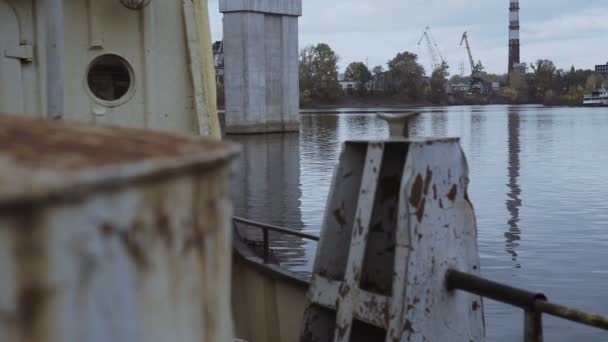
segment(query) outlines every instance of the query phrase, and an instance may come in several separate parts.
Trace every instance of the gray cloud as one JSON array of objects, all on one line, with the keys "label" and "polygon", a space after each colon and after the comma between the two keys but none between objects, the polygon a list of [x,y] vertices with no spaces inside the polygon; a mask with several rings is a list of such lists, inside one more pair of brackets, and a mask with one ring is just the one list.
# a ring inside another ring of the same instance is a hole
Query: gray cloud
[{"label": "gray cloud", "polygon": [[[489,72],[504,73],[507,67],[508,17],[508,0],[303,0],[304,14],[300,21],[300,46],[322,42],[330,44],[341,57],[340,65],[342,69],[352,61],[368,61],[370,66],[384,64],[398,52],[407,51],[418,53],[424,66],[429,69],[430,62],[424,46],[416,45],[425,26],[431,27],[441,50],[450,64],[452,73],[459,73],[461,63],[466,62],[466,52],[459,44],[461,35],[465,30],[469,32],[475,59],[481,59]],[[596,64],[608,62],[608,2],[604,0],[521,0],[522,60],[529,63],[541,58],[551,59],[561,68],[569,68],[572,64],[579,68],[592,68]],[[218,12],[217,0],[209,0],[212,23],[212,33],[215,39],[221,38],[221,16]]]}]

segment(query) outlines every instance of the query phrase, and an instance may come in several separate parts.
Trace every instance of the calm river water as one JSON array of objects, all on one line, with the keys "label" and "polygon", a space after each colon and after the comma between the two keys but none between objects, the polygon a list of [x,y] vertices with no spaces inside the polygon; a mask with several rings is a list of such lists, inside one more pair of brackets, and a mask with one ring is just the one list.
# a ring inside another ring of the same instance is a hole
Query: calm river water
[{"label": "calm river water", "polygon": [[[429,107],[420,109],[424,114],[411,128],[411,136],[459,136],[470,166],[470,198],[475,206],[478,222],[482,274],[490,279],[546,293],[552,301],[608,315],[608,108],[548,108],[536,106],[473,106],[469,107]],[[343,141],[350,139],[374,139],[388,137],[388,127],[372,114],[320,114],[302,115],[301,134],[282,134],[231,138],[244,144],[244,153],[236,167],[234,186],[237,215],[255,220],[318,234],[333,172]],[[523,315],[519,310],[487,300],[485,310],[488,341],[522,341]],[[316,245],[298,239],[276,238],[273,246],[283,265],[297,272],[305,273],[311,271]],[[608,341],[608,333],[556,319],[545,318],[545,341]]]}]

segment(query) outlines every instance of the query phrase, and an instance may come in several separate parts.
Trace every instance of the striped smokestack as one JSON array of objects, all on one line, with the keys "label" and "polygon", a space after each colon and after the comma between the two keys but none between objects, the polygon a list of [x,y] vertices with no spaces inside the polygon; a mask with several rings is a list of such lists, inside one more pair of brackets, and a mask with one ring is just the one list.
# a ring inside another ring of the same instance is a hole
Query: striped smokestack
[{"label": "striped smokestack", "polygon": [[513,71],[514,65],[520,63],[520,36],[519,32],[520,28],[519,13],[519,0],[510,0],[510,13],[509,17],[510,21],[509,28],[509,61],[508,68],[509,74]]}]

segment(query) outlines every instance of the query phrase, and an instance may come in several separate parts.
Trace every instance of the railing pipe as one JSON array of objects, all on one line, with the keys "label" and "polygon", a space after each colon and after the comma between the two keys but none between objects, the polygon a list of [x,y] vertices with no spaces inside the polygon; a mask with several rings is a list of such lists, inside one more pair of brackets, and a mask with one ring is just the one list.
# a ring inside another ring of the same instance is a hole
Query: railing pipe
[{"label": "railing pipe", "polygon": [[518,307],[528,311],[533,311],[536,300],[546,300],[546,297],[540,293],[535,293],[494,282],[480,277],[457,271],[451,270],[446,274],[447,290],[453,290],[457,289],[472,293],[504,303]]},{"label": "railing pipe", "polygon": [[233,217],[234,222],[240,223],[249,226],[260,228],[266,231],[271,231],[287,235],[304,238],[305,239],[315,241],[319,241],[319,237],[290,229],[288,229],[272,225],[264,224],[257,222],[237,217]]},{"label": "railing pipe", "polygon": [[608,330],[608,318],[600,315],[586,313],[578,310],[555,304],[548,302],[540,301],[535,304],[534,310],[547,314],[575,322],[606,330]]},{"label": "railing pipe", "polygon": [[446,275],[446,285],[449,290],[460,290],[475,294],[507,304],[521,308],[526,311],[526,338],[528,335],[528,331],[539,331],[542,337],[542,322],[540,318],[534,315],[546,314],[600,329],[608,330],[608,317],[588,313],[556,304],[548,302],[546,297],[540,293],[535,293],[501,284],[476,276],[453,270],[449,270]]}]

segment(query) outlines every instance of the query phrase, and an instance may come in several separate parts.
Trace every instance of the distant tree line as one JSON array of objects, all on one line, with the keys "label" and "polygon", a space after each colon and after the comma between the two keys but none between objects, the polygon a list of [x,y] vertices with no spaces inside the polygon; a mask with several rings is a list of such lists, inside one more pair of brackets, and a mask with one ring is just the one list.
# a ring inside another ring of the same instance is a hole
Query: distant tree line
[{"label": "distant tree line", "polygon": [[527,103],[531,102],[540,103],[547,105],[577,105],[581,104],[585,94],[603,86],[605,80],[602,76],[590,70],[575,69],[574,65],[568,72],[561,69],[557,69],[553,62],[544,58],[531,65],[532,71],[530,74],[523,75],[519,73],[512,73],[509,86],[504,91],[504,96],[510,103]]},{"label": "distant tree line", "polygon": [[[542,59],[531,65],[531,73],[525,74],[515,72],[508,76],[482,73],[485,83],[499,82],[502,90],[489,96],[469,96],[465,94],[450,94],[448,85],[469,84],[471,78],[455,75],[450,78],[449,67],[445,63],[432,71],[429,78],[415,53],[405,51],[399,53],[387,62],[387,71],[381,66],[376,66],[370,71],[365,63],[358,60],[347,65],[344,76],[346,81],[354,83],[351,96],[361,99],[383,96],[404,103],[462,104],[467,103],[543,103],[549,105],[577,105],[581,103],[585,93],[602,86],[604,79],[593,71],[572,68],[569,72],[557,69],[552,61]],[[340,102],[345,95],[340,84],[338,70],[339,57],[328,44],[321,43],[315,46],[308,46],[301,50],[299,61],[300,91],[300,101],[302,106],[310,106]]]}]

